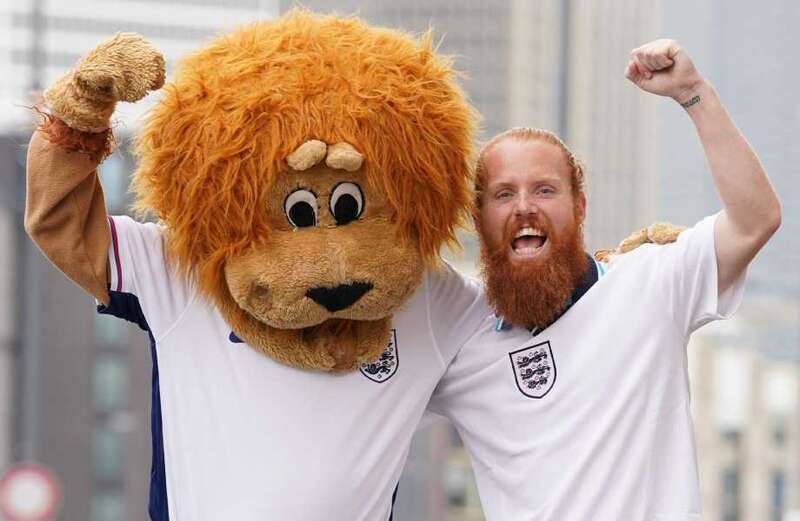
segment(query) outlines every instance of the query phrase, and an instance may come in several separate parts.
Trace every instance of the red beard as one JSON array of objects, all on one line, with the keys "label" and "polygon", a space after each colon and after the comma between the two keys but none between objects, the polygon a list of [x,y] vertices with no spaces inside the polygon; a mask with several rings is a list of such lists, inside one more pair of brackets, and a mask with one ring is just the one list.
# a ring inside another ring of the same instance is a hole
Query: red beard
[{"label": "red beard", "polygon": [[547,235],[547,246],[550,252],[543,252],[537,258],[514,265],[510,259],[510,251],[516,228],[507,230],[501,244],[488,244],[477,222],[481,251],[481,271],[486,287],[487,301],[506,322],[531,329],[547,327],[562,313],[578,283],[587,271],[589,266],[583,244],[582,230],[578,224],[560,234],[553,233],[549,221],[540,217],[526,224],[544,231]]}]

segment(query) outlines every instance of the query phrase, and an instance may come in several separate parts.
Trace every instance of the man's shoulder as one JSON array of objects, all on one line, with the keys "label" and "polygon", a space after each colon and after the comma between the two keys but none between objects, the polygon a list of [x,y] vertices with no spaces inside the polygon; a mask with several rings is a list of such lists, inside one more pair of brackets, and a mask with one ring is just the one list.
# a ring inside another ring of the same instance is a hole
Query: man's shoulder
[{"label": "man's shoulder", "polygon": [[635,249],[623,254],[612,255],[607,261],[600,264],[608,275],[609,282],[614,281],[607,288],[622,286],[635,286],[643,296],[651,287],[661,291],[672,281],[680,280],[688,273],[695,273],[699,270],[710,271],[709,257],[714,255],[714,215],[702,219],[693,226],[680,233],[675,241],[667,244],[642,244]]},{"label": "man's shoulder", "polygon": [[666,251],[672,245],[659,245],[648,243],[639,246],[635,249],[625,253],[613,254],[606,260],[598,263],[603,271],[607,273],[617,273],[635,269],[638,267],[645,266],[657,260],[658,256]]}]

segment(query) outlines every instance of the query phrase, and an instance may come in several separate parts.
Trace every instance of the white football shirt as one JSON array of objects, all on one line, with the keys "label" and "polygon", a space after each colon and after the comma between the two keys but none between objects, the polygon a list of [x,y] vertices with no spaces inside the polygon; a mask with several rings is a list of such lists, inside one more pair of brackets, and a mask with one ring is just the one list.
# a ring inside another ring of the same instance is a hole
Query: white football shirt
[{"label": "white football shirt", "polygon": [[523,328],[496,327],[500,323],[491,313],[455,358],[432,398],[431,410],[451,418],[470,453],[487,521],[699,521],[700,505],[689,395],[686,346],[691,332],[707,322],[731,315],[741,300],[744,276],[719,299],[712,216],[681,234],[676,243],[664,246],[645,245],[606,264],[593,264],[588,277],[588,290],[554,323],[535,335]]},{"label": "white football shirt", "polygon": [[487,312],[477,282],[465,279],[449,266],[426,274],[418,290],[395,316],[385,352],[377,363],[343,375],[295,369],[278,363],[248,347],[238,339],[211,303],[200,297],[192,284],[177,275],[164,259],[162,229],[153,224],[140,224],[126,217],[109,218],[113,238],[110,250],[112,304],[99,311],[135,321],[150,332],[154,361],[153,414],[153,469],[149,515],[156,521],[219,520],[386,521],[391,515],[392,497],[409,449],[410,441],[435,385],[462,344],[475,330]]}]

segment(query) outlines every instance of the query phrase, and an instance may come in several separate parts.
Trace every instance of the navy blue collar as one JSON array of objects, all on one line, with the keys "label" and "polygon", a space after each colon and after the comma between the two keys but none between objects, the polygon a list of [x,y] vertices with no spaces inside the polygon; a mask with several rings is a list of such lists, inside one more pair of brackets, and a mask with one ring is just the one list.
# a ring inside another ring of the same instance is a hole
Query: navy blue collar
[{"label": "navy blue collar", "polygon": [[575,303],[599,280],[598,265],[591,256],[587,252],[586,256],[586,260],[589,266],[586,272],[576,286],[564,310],[561,314],[565,312]]}]

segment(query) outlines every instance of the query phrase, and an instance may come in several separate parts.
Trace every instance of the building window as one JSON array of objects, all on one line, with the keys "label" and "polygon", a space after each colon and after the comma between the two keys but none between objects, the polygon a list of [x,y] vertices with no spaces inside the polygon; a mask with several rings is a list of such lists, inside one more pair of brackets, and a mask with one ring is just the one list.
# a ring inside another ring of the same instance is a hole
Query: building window
[{"label": "building window", "polygon": [[127,338],[127,333],[129,326],[125,321],[110,316],[93,313],[93,335],[96,343],[104,347],[126,347],[125,342]]},{"label": "building window", "polygon": [[96,494],[93,498],[92,502],[91,515],[92,521],[122,521],[125,517],[125,510],[124,497],[120,491],[113,490],[105,492],[101,494]]},{"label": "building window", "polygon": [[739,521],[739,500],[740,478],[738,467],[731,467],[724,471],[722,477],[723,483],[721,508],[722,514],[721,521]]},{"label": "building window", "polygon": [[774,521],[781,521],[783,518],[783,514],[785,506],[785,475],[783,471],[776,471],[772,473],[771,486],[771,491],[770,495],[771,499],[771,509],[772,513],[771,518]]},{"label": "building window", "polygon": [[120,483],[122,479],[122,442],[120,434],[114,430],[105,426],[97,425],[94,430],[92,447],[93,455],[93,463],[95,479],[107,483]]},{"label": "building window", "polygon": [[780,422],[773,427],[772,435],[774,444],[777,447],[784,447],[786,443],[786,427],[784,422]]},{"label": "building window", "polygon": [[99,177],[104,194],[105,200],[109,213],[120,213],[124,211],[126,197],[128,186],[128,168],[121,152],[115,152],[103,161],[98,169]]},{"label": "building window", "polygon": [[464,507],[467,503],[467,490],[469,479],[467,472],[463,467],[451,464],[445,468],[444,481],[444,486],[446,497],[447,507]]},{"label": "building window", "polygon": [[734,447],[738,447],[740,443],[741,439],[741,431],[734,429],[726,429],[722,431],[722,436],[726,443],[733,445]]},{"label": "building window", "polygon": [[110,413],[127,406],[128,370],[125,358],[121,355],[107,352],[97,355],[95,361],[93,379],[93,394],[96,413]]}]

